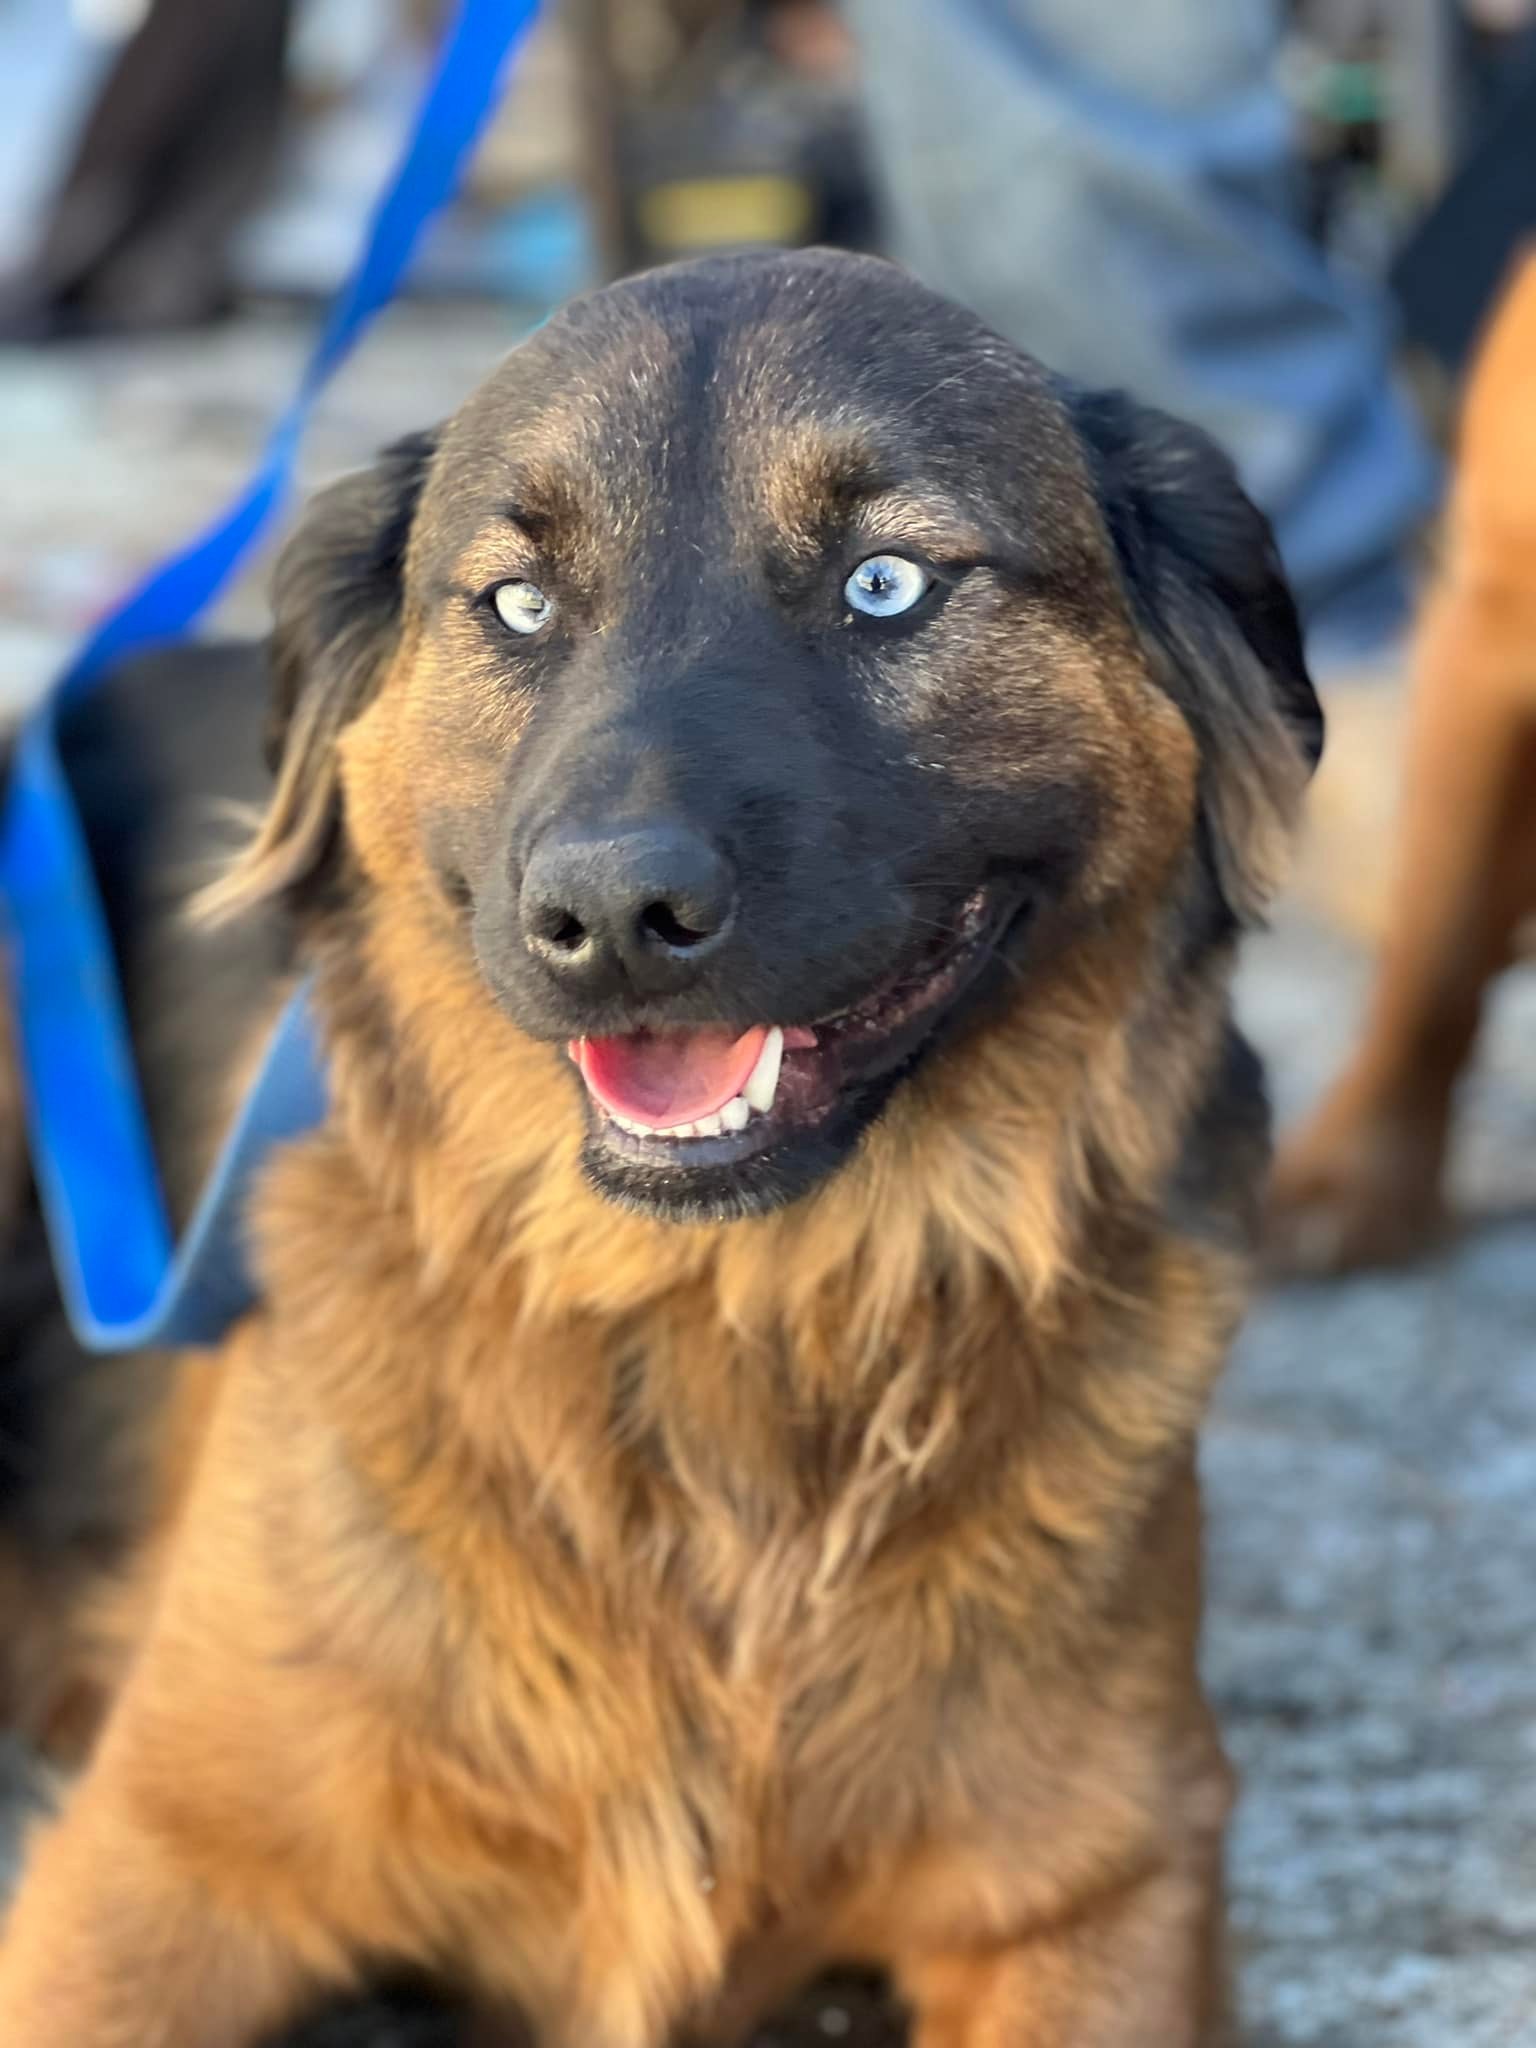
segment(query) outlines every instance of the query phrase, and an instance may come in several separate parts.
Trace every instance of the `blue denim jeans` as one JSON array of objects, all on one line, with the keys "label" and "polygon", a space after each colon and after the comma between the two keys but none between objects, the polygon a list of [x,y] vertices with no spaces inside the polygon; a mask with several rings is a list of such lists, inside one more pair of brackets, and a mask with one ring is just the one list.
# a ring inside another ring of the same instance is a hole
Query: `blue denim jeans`
[{"label": "blue denim jeans", "polygon": [[969,304],[1000,332],[1080,382],[1116,385],[1203,426],[1230,449],[1254,498],[1269,512],[1318,654],[1364,654],[1401,628],[1407,601],[1401,545],[1436,500],[1439,469],[1391,378],[1384,312],[1363,288],[1330,270],[1302,228],[1292,121],[1273,77],[1277,0],[844,0],[862,52],[870,143],[893,253],[933,286]]}]

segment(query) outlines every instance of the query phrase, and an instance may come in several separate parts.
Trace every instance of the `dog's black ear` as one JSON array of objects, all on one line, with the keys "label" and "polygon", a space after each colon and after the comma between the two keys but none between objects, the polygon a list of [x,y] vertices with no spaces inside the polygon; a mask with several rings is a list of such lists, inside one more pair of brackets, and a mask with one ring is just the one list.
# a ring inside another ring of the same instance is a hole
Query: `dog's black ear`
[{"label": "dog's black ear", "polygon": [[276,787],[257,834],[231,870],[202,895],[200,907],[211,918],[230,915],[292,887],[316,872],[333,840],[339,813],[337,741],[343,728],[365,708],[381,682],[399,635],[405,554],[438,434],[426,431],[394,443],[371,468],[345,477],[315,495],[279,556],[273,588],[274,626],[268,647],[273,689],[265,744]]},{"label": "dog's black ear", "polygon": [[1157,681],[1177,703],[1191,727],[1201,751],[1201,820],[1217,882],[1231,911],[1242,922],[1255,920],[1278,884],[1307,781],[1321,753],[1324,719],[1307,670],[1298,618],[1267,520],[1242,489],[1230,459],[1205,433],[1116,393],[1067,391],[1065,396],[1091,461],[1133,619]]}]

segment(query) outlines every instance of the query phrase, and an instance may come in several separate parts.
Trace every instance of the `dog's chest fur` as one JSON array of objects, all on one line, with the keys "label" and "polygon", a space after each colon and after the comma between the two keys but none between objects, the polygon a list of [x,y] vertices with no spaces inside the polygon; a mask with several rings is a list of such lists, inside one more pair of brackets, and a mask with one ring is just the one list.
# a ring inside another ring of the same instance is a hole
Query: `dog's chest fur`
[{"label": "dog's chest fur", "polygon": [[[371,1831],[392,1891],[523,2003],[603,2002],[602,2031],[640,2038],[657,2017],[707,2003],[736,1952],[795,1917],[795,1940],[858,1956],[862,1913],[887,1930],[917,1862],[963,1858],[984,1823],[1026,1851],[1036,1895],[1055,1893],[1048,1843],[1069,1840],[1079,1775],[1093,1768],[1099,1708],[1084,1705],[1075,1667],[1168,1624],[1167,1528],[1190,1519],[1160,1512],[1189,1478],[1169,1449],[1184,1438],[1220,1349],[1215,1315],[1171,1375],[1151,1303],[1138,1306],[1134,1344],[1106,1313],[1064,1321],[1047,1362],[1008,1289],[983,1287],[966,1306],[908,1303],[903,1347],[854,1367],[836,1346],[852,1306],[829,1301],[821,1355],[728,1330],[705,1272],[633,1294],[641,1305],[624,1316],[522,1316],[515,1267],[477,1287],[428,1285],[405,1216],[381,1209],[343,1147],[319,1141],[285,1167],[267,1230],[271,1315],[235,1372],[221,1434],[246,1471],[267,1474],[263,1549],[283,1653],[321,1673],[314,1709],[383,1735],[388,1762],[355,1763],[322,1827]],[[1116,1348],[1118,1444],[1087,1411],[1098,1397],[1078,1355],[1085,1343]],[[1143,1574],[1162,1585],[1131,1626],[1104,1611],[1105,1590]],[[1156,1799],[1153,1787],[1127,1788],[1127,1842]],[[1020,1764],[1019,1727],[1036,1729],[1050,1772]],[[1165,1553],[1127,1566],[1152,1520]]]}]

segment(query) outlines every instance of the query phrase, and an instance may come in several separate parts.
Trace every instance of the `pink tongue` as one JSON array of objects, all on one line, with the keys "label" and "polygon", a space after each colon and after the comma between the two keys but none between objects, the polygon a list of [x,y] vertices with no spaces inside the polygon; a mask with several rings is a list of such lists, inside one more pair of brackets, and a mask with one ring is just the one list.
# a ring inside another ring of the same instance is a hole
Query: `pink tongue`
[{"label": "pink tongue", "polygon": [[630,1121],[660,1128],[694,1122],[712,1115],[741,1092],[756,1065],[768,1035],[767,1027],[757,1025],[738,1037],[719,1027],[663,1033],[641,1033],[574,1041],[570,1049],[592,1094],[611,1112]]}]

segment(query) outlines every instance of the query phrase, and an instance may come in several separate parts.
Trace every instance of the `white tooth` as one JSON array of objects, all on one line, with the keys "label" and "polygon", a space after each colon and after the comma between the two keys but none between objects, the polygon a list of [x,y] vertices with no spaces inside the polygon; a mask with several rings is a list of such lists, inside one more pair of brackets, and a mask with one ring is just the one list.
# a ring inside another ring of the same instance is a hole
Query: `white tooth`
[{"label": "white tooth", "polygon": [[699,1120],[693,1126],[694,1135],[698,1137],[718,1137],[723,1135],[724,1127],[719,1112]]},{"label": "white tooth", "polygon": [[734,1133],[739,1132],[745,1128],[751,1116],[750,1104],[743,1097],[738,1096],[725,1104],[719,1113],[719,1119],[725,1130]]},{"label": "white tooth", "polygon": [[686,1123],[667,1127],[658,1134],[670,1139],[690,1138],[696,1135],[696,1126],[692,1123]]},{"label": "white tooth", "polygon": [[623,1130],[633,1135],[645,1136],[650,1134],[647,1127],[618,1115],[613,1115],[612,1120]]},{"label": "white tooth", "polygon": [[770,1028],[756,1064],[742,1091],[742,1096],[752,1110],[764,1115],[772,1108],[778,1083],[784,1043],[782,1028],[775,1026]]}]

